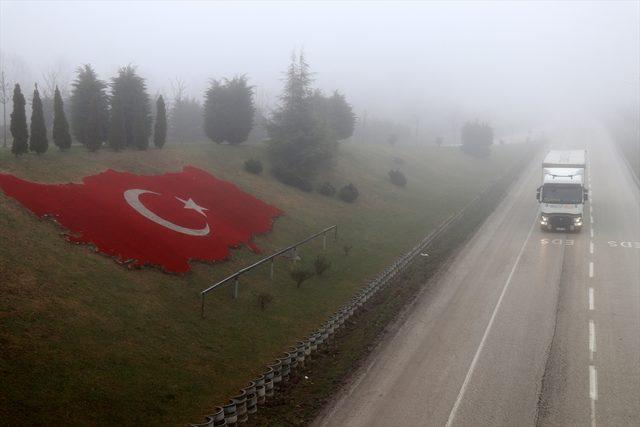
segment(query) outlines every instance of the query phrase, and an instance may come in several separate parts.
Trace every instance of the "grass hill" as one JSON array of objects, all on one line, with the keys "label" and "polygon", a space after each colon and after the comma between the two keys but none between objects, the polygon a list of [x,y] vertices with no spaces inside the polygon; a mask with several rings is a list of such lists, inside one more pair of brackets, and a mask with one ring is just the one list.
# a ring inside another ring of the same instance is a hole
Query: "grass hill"
[{"label": "grass hill", "polygon": [[[147,174],[177,171],[187,164],[197,166],[286,211],[275,223],[273,232],[255,241],[268,254],[335,223],[339,225],[339,241],[329,240],[327,255],[333,266],[321,276],[310,279],[298,289],[289,276],[290,260],[278,259],[274,281],[269,280],[267,267],[248,274],[241,281],[239,299],[233,300],[230,288],[217,290],[207,298],[207,318],[200,319],[199,290],[259,258],[246,249],[233,250],[231,261],[214,264],[193,263],[193,272],[183,275],[168,275],[153,266],[131,271],[86,246],[69,245],[60,235],[62,231],[54,222],[40,219],[0,192],[0,404],[0,419],[11,425],[51,424],[56,425],[176,425],[199,419],[261,372],[265,364],[280,356],[288,345],[309,334],[371,277],[449,215],[462,207],[520,157],[518,145],[497,146],[487,160],[469,157],[456,148],[419,147],[341,146],[339,158],[323,178],[338,187],[353,181],[362,194],[354,204],[284,186],[265,173],[258,177],[242,170],[244,159],[266,157],[262,146],[229,146],[206,143],[167,146],[162,150],[87,153],[81,146],[67,153],[51,152],[14,158],[8,150],[0,150],[0,171],[35,181],[49,183],[78,182],[83,177],[109,168]],[[301,249],[302,265],[309,265],[322,248],[320,240]],[[409,180],[405,189],[391,185],[387,172],[400,167]],[[259,307],[258,293],[269,292],[274,299],[262,312]],[[342,245],[354,246],[347,257],[342,250]]]}]

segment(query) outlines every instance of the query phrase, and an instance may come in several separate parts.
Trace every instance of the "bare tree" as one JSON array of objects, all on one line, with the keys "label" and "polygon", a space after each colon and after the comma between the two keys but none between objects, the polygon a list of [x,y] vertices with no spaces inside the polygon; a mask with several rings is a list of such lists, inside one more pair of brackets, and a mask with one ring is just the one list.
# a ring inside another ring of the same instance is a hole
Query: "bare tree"
[{"label": "bare tree", "polygon": [[3,111],[3,147],[7,148],[7,124],[6,105],[9,100],[9,86],[10,84],[7,78],[6,73],[4,69],[4,62],[2,62],[2,66],[0,69],[0,103],[2,103]]},{"label": "bare tree", "polygon": [[178,101],[180,101],[184,99],[186,92],[186,82],[180,78],[176,77],[170,81],[172,92],[172,96],[174,104]]}]

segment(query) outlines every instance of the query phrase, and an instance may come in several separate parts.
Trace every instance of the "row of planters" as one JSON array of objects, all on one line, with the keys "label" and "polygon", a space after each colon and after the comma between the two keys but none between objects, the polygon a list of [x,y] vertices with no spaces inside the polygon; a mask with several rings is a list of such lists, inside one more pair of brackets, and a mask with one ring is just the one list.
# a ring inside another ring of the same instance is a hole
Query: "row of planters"
[{"label": "row of planters", "polygon": [[[317,192],[328,197],[332,197],[337,194],[338,198],[343,201],[349,203],[353,203],[359,196],[359,192],[356,186],[351,183],[342,187],[338,191],[330,182],[325,182],[316,187]],[[245,161],[244,164],[244,169],[248,172],[256,175],[260,175],[264,169],[261,161],[253,158]],[[291,180],[295,177],[287,177],[279,176],[279,179],[305,191],[312,191],[314,186],[309,186],[286,182],[287,180]]]},{"label": "row of planters", "polygon": [[282,356],[266,366],[262,374],[252,380],[225,404],[214,407],[210,414],[206,415],[203,422],[189,424],[193,427],[235,426],[247,422],[251,414],[255,414],[262,405],[274,398],[276,394],[286,389],[290,379],[295,375],[297,370],[332,338],[350,318],[360,310],[374,295],[388,284],[435,238],[450,224],[451,219],[426,237],[408,252],[399,258],[379,274],[376,278],[366,285],[344,306],[340,310],[330,317],[327,322],[303,341],[299,341],[285,352]]}]

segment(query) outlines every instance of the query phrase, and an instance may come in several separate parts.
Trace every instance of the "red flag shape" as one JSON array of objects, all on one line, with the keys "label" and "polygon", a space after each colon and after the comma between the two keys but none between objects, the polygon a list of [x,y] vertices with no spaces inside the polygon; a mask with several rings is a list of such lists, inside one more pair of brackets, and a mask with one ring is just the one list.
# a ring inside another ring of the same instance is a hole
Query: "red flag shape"
[{"label": "red flag shape", "polygon": [[103,253],[116,257],[121,262],[131,261],[134,265],[155,264],[170,272],[187,272],[190,268],[188,260],[215,261],[225,259],[229,254],[229,248],[244,244],[257,251],[251,240],[254,235],[270,231],[273,219],[284,212],[257,199],[230,183],[216,178],[204,171],[187,165],[182,172],[151,176],[138,175],[110,170],[84,178],[81,184],[46,185],[26,181],[7,174],[0,174],[0,187],[5,194],[17,200],[38,216],[51,216],[71,233],[66,237],[72,242],[93,244]]}]

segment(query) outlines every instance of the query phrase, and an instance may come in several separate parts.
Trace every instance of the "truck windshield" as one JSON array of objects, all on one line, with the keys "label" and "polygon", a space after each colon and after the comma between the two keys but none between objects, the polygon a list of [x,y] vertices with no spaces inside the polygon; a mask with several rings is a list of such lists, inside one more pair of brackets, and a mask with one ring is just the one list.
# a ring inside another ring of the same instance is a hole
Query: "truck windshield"
[{"label": "truck windshield", "polygon": [[561,185],[553,184],[555,185],[544,184],[542,191],[542,202],[546,203],[561,204],[578,204],[582,203],[582,198],[583,194],[581,185]]}]

